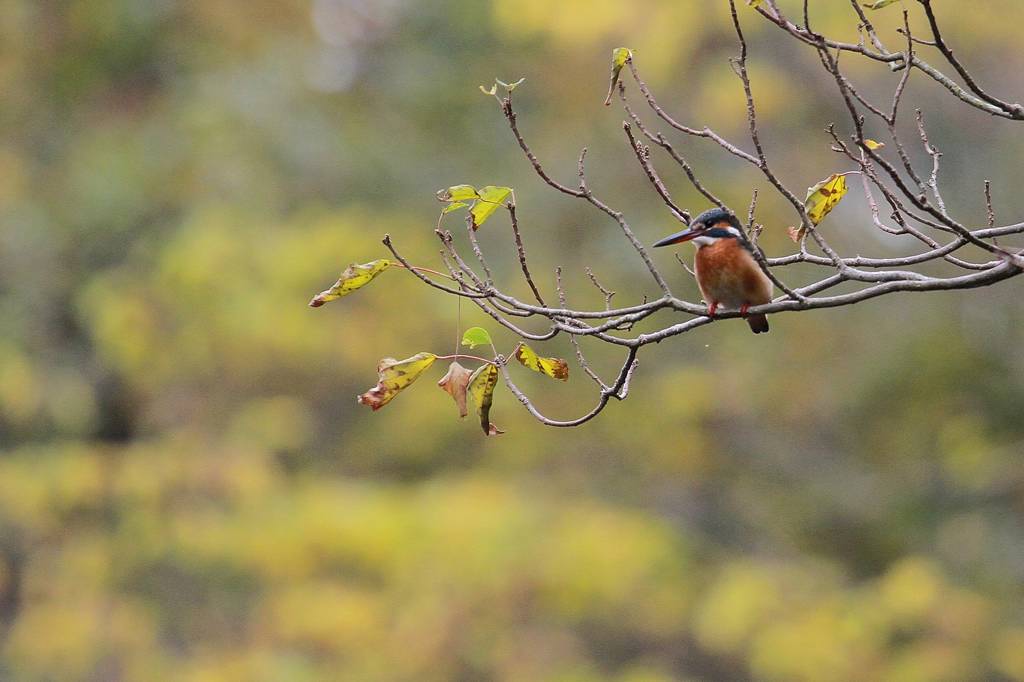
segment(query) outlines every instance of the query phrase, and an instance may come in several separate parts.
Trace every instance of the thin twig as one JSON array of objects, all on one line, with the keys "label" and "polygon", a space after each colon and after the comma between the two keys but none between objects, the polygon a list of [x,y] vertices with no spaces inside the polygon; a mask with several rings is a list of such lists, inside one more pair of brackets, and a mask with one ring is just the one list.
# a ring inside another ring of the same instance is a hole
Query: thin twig
[{"label": "thin twig", "polygon": [[612,298],[615,296],[616,292],[608,289],[601,284],[589,266],[585,266],[585,271],[591,281],[594,285],[605,297],[605,307],[606,311],[610,309]]},{"label": "thin twig", "polygon": [[[607,390],[608,386],[592,369],[585,357],[583,353],[576,334],[569,334],[570,341],[573,346],[578,363],[581,368],[600,388],[603,391]],[[563,308],[567,308],[567,300],[561,277],[562,272],[562,268],[559,266],[555,268],[556,288],[560,303]]]},{"label": "thin twig", "polygon": [[516,206],[513,200],[506,205],[510,215],[510,219],[519,261],[525,279],[539,304],[545,306],[546,304],[536,285],[533,280],[528,266],[526,253],[519,227],[516,211]]}]

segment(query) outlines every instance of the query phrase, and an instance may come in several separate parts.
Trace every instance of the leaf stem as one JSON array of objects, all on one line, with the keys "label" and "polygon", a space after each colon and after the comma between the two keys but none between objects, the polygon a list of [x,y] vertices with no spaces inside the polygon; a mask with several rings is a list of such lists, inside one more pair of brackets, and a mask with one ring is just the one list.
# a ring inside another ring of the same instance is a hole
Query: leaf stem
[{"label": "leaf stem", "polygon": [[495,364],[494,360],[489,360],[478,356],[458,353],[456,353],[449,355],[438,355],[436,359],[443,360],[456,360],[460,358],[470,359],[475,360],[489,364]]},{"label": "leaf stem", "polygon": [[404,269],[408,269],[432,274],[436,276],[442,277],[451,281],[458,282],[451,276],[432,269],[418,266],[411,266],[407,268],[404,264],[397,262],[393,262],[391,267],[396,267]]}]

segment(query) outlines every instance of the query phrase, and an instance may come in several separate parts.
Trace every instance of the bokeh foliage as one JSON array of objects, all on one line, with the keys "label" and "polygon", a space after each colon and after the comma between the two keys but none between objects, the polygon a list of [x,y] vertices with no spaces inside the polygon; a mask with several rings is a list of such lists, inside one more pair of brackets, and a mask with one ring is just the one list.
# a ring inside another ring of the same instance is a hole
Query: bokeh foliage
[{"label": "bokeh foliage", "polygon": [[[624,304],[646,288],[613,224],[538,185],[480,84],[527,77],[517,92],[521,124],[552,173],[571,181],[579,147],[590,145],[590,181],[649,243],[672,227],[620,137],[620,113],[603,107],[610,48],[629,44],[664,105],[741,140],[746,125],[741,91],[725,60],[734,53],[723,2],[380,0],[0,0],[0,493],[0,678],[18,680],[519,680],[649,682],[692,679],[861,680],[1024,679],[1024,420],[1024,310],[1014,282],[982,292],[889,298],[853,308],[776,317],[769,337],[752,338],[741,323],[720,323],[648,352],[628,401],[569,433],[539,427],[500,386],[491,416],[509,433],[487,440],[427,378],[373,416],[353,398],[373,383],[379,357],[451,352],[458,330],[487,320],[396,269],[363,292],[314,311],[305,302],[347,264],[387,256],[378,240],[387,231],[406,252],[436,266],[436,189],[460,183],[515,186],[524,235],[547,291],[560,264],[573,302],[601,305],[582,268],[592,265]],[[751,68],[765,138],[790,186],[808,186],[838,169],[822,127],[842,114],[812,55],[747,13]],[[1017,130],[951,104],[934,88],[912,80],[910,93],[927,111],[957,212],[983,216],[982,179],[991,178],[1001,219],[1021,220],[1015,173],[1024,150]],[[1018,0],[995,0],[956,11],[950,38],[992,88],[1017,98],[1024,88]],[[687,152],[738,210],[760,180],[716,149],[688,142]],[[907,248],[871,234],[856,184],[828,220],[845,252]],[[591,388],[575,369],[567,383],[525,376],[543,406],[574,416],[587,408]],[[512,243],[499,211],[479,234],[508,282],[517,274]],[[855,40],[855,24],[844,2],[814,2],[818,29]],[[763,199],[764,245],[773,255],[789,249],[784,205]],[[850,72],[883,93],[898,76],[851,62]],[[663,172],[680,204],[702,209],[683,178]],[[535,348],[543,356],[573,357],[562,340]],[[694,290],[680,270],[672,286]],[[879,23],[892,36],[895,13]]]}]

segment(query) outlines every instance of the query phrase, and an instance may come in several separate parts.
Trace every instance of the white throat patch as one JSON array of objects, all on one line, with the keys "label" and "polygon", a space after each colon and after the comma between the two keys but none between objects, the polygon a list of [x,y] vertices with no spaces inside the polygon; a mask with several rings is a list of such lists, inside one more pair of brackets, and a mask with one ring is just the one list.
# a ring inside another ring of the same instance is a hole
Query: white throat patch
[{"label": "white throat patch", "polygon": [[[693,238],[693,243],[699,248],[711,245],[723,238],[705,235]],[[732,225],[719,225],[717,229],[725,229],[732,235],[738,238],[742,238],[742,233]]]}]

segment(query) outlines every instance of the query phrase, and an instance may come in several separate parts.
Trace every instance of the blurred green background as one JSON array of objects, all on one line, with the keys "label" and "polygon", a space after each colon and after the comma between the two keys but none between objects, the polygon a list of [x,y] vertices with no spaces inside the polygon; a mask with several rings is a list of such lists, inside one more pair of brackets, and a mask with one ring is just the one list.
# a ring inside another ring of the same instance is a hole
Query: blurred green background
[{"label": "blurred green background", "polygon": [[[644,351],[630,398],[577,430],[542,428],[499,386],[492,417],[508,434],[488,439],[434,386],[441,364],[378,414],[356,404],[354,396],[375,383],[377,359],[452,350],[458,305],[396,269],[356,295],[313,311],[305,303],[346,265],[385,256],[384,232],[418,264],[437,267],[435,190],[458,183],[512,185],[541,287],[551,295],[554,265],[563,265],[570,304],[603,305],[583,271],[590,265],[626,305],[655,290],[615,225],[599,212],[540,185],[480,84],[527,77],[517,94],[521,128],[552,174],[572,185],[579,148],[589,146],[590,184],[648,243],[675,228],[623,142],[621,109],[602,107],[612,47],[635,47],[638,66],[669,110],[746,144],[742,91],[726,60],[736,52],[725,2],[588,0],[0,0],[0,680],[364,681],[1024,680],[1024,308],[1017,280],[975,292],[887,297],[849,308],[773,317],[771,335],[754,338],[739,321],[715,324]],[[849,124],[812,51],[789,41],[741,3],[767,151],[785,182],[798,191],[848,164],[829,150],[826,123]],[[954,214],[975,226],[984,221],[982,180],[992,178],[1000,224],[1024,218],[1016,181],[1024,145],[1016,127],[961,106],[915,73],[906,102],[922,106],[944,164],[942,183]],[[1024,89],[1019,0],[936,4],[953,44],[987,86],[1014,101]],[[772,256],[788,253],[791,216],[750,169],[698,140],[678,140],[711,187],[744,214],[753,187],[762,188],[763,244]],[[842,252],[889,256],[915,250],[905,239],[872,232],[858,181],[824,226]],[[521,383],[554,418],[578,417],[593,404],[592,386],[574,366],[568,385],[517,370]],[[500,213],[479,234],[500,279],[525,298],[508,226]],[[812,2],[818,30],[856,41],[856,20],[845,2]],[[887,102],[898,75],[844,56],[844,64],[865,89]],[[654,156],[679,204],[705,208],[673,166]],[[696,299],[695,286],[666,252],[655,255],[678,293]],[[875,13],[891,50],[899,47],[897,6]],[[514,339],[466,304],[462,324],[484,324],[506,350]],[[598,369],[612,372],[620,357],[588,343]],[[571,359],[569,344],[559,338],[537,350]],[[822,271],[784,270],[791,285]]]}]

